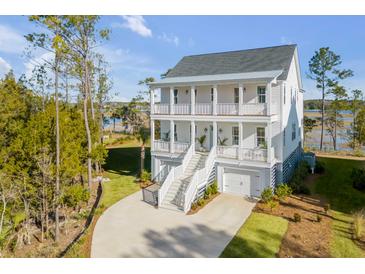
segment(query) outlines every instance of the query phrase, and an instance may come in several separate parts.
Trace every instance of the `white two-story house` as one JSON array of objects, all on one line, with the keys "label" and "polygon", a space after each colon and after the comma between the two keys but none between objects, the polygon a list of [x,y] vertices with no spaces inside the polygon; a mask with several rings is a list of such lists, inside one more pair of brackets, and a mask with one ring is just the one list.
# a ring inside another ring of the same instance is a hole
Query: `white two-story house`
[{"label": "white two-story house", "polygon": [[217,180],[219,192],[251,197],[259,197],[263,189],[288,180],[301,157],[303,134],[303,94],[297,48],[296,44],[282,46],[187,56],[181,59],[174,68],[169,71],[165,78],[150,84],[151,92],[151,147],[152,177],[158,184],[158,206],[187,212],[193,203],[204,191],[207,186]]}]

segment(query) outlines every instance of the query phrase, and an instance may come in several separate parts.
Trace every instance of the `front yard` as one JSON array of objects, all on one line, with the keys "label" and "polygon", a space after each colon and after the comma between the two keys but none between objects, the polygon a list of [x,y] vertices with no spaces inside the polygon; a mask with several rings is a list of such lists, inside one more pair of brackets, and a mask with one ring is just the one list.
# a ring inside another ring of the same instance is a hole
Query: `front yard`
[{"label": "front yard", "polygon": [[[364,243],[354,241],[354,220],[351,214],[360,209],[365,207],[365,193],[353,188],[350,178],[350,174],[353,167],[365,167],[364,161],[349,160],[345,159],[319,158],[325,165],[326,170],[323,175],[310,175],[305,182],[312,191],[312,195],[292,195],[272,210],[262,203],[258,203],[250,217],[237,233],[221,255],[221,257],[342,257],[365,257]],[[300,222],[294,220],[294,214],[298,214],[301,218]],[[330,210],[326,213],[325,206],[329,202]]]},{"label": "front yard", "polygon": [[[140,164],[139,160],[140,148],[135,140],[131,140],[115,148],[110,148],[106,162],[104,166],[105,172],[104,176],[109,178],[111,181],[103,183],[103,191],[99,206],[95,213],[94,220],[86,232],[71,248],[66,254],[65,257],[87,258],[90,257],[90,250],[93,231],[97,220],[105,210],[123,198],[140,190],[140,186],[136,181],[136,175],[138,172]],[[146,158],[145,167],[148,171],[150,167],[150,158],[149,149],[146,148]]]}]

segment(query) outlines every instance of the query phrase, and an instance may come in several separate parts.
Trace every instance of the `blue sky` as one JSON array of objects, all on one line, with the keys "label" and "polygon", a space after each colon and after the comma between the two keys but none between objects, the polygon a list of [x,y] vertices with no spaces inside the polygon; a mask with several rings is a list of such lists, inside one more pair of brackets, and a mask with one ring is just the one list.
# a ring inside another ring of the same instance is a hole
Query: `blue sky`
[{"label": "blue sky", "polygon": [[[359,16],[142,16],[102,16],[99,27],[108,27],[112,29],[111,39],[98,49],[105,55],[110,64],[110,71],[114,84],[112,91],[115,100],[123,101],[128,100],[135,96],[140,88],[137,84],[139,80],[152,76],[157,78],[168,69],[172,67],[185,55],[235,50],[295,43],[299,46],[299,54],[306,99],[319,98],[320,93],[316,90],[313,81],[306,78],[306,73],[308,69],[308,61],[317,49],[324,46],[328,46],[343,58],[343,68],[348,68],[354,71],[355,76],[344,82],[345,86],[350,89],[358,88],[365,91],[365,52],[364,48],[365,34],[361,26],[365,26],[365,16]],[[23,73],[29,73],[32,67],[32,61],[24,57],[22,53],[26,45],[23,35],[35,30],[34,25],[23,16],[0,16],[0,77],[11,67],[18,76]]]}]

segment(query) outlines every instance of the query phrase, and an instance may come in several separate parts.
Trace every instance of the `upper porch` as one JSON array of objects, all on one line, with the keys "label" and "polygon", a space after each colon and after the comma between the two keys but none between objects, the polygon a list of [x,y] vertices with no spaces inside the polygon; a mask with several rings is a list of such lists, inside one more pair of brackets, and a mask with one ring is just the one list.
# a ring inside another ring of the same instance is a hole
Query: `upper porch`
[{"label": "upper porch", "polygon": [[[151,83],[151,115],[176,115],[217,116],[270,116],[279,114],[280,106],[280,85],[275,79],[282,71],[272,71],[261,73],[248,73],[225,75],[220,75],[192,77],[176,77],[164,79],[157,83]],[[159,99],[160,100],[156,100],[156,90],[160,89]]]}]

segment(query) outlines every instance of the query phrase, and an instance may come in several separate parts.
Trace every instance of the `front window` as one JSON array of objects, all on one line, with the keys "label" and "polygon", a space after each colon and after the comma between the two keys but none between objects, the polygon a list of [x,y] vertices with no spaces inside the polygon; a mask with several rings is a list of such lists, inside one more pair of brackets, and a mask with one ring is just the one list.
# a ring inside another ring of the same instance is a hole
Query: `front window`
[{"label": "front window", "polygon": [[238,104],[239,102],[239,90],[240,89],[236,88],[234,90],[234,103]]},{"label": "front window", "polygon": [[294,122],[292,125],[292,140],[295,140],[296,136],[296,125]]},{"label": "front window", "polygon": [[266,146],[265,133],[265,128],[263,127],[258,127],[257,130],[257,135],[256,133],[257,139],[257,146],[260,147],[264,147]]},{"label": "front window", "polygon": [[178,102],[178,91],[176,88],[174,91],[174,104],[177,104]]},{"label": "front window", "polygon": [[238,145],[239,143],[239,128],[237,127],[232,127],[232,145]]},{"label": "front window", "polygon": [[262,86],[257,88],[258,102],[261,103],[266,103],[266,88]]}]

